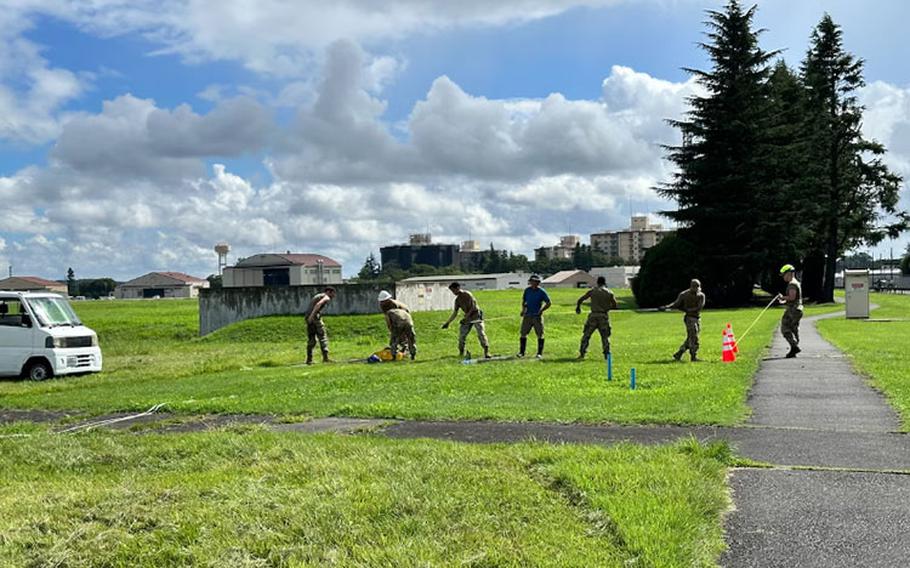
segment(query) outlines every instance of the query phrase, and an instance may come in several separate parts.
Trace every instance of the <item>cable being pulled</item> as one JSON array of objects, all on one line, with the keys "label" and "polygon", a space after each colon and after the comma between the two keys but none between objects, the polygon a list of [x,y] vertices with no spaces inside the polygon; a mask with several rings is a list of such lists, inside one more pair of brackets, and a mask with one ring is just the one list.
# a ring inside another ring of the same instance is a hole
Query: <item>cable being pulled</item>
[{"label": "cable being pulled", "polygon": [[[112,424],[138,419],[153,414],[165,406],[167,403],[159,403],[150,408],[146,411],[137,414],[92,422],[84,423],[62,430],[54,431],[51,433],[58,434],[62,434],[82,432],[86,432],[99,427],[108,426]],[[34,434],[26,433],[16,433],[14,434],[8,434],[0,435],[0,439],[19,438],[25,438],[32,437]]]},{"label": "cable being pulled", "polygon": [[740,345],[751,330],[768,309],[782,296],[778,293],[771,301],[760,313],[752,323],[743,334],[736,342],[737,345]]},{"label": "cable being pulled", "polygon": [[79,424],[75,426],[55,432],[61,434],[89,431],[96,428],[107,426],[117,423],[133,420],[151,415],[164,407],[167,403],[158,403],[144,412],[132,415]]}]

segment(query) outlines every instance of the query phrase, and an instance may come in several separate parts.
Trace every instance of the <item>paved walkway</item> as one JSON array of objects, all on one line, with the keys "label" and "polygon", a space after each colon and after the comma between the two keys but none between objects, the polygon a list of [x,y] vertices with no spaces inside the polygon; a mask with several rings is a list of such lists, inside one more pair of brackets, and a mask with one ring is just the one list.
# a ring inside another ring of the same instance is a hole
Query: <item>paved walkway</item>
[{"label": "paved walkway", "polygon": [[[834,441],[836,447],[801,448],[801,454],[790,452],[789,459],[809,466],[850,468],[846,471],[747,469],[733,471],[731,479],[735,508],[726,521],[728,548],[720,562],[726,567],[883,567],[906,566],[910,555],[910,476],[868,470],[907,470],[906,436],[892,433],[901,426],[897,416],[883,397],[857,376],[841,353],[819,336],[812,318],[801,325],[803,354],[794,360],[772,357],[764,361],[755,379],[749,402],[753,410],[751,425],[785,429],[799,428],[795,436]],[[787,346],[778,333],[772,345],[772,356],[784,353]],[[772,450],[773,439],[762,437],[761,444]]]}]

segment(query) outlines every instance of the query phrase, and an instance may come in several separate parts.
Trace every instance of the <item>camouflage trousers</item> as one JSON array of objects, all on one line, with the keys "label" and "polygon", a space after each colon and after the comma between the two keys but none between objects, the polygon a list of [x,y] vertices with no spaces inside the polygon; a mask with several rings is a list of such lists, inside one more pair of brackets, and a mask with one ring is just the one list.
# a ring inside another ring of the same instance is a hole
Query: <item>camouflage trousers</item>
[{"label": "camouflage trousers", "polygon": [[781,333],[791,348],[798,347],[800,339],[799,336],[799,325],[803,314],[802,310],[787,308],[782,317],[781,324]]},{"label": "camouflage trousers", "polygon": [[313,349],[318,342],[323,353],[327,353],[329,348],[328,338],[325,326],[321,319],[319,319],[312,323],[307,322],[307,335],[308,339],[307,348],[308,352],[312,352]]},{"label": "camouflage trousers", "polygon": [[692,316],[684,316],[684,324],[686,328],[687,337],[680,347],[678,351],[680,355],[688,350],[693,358],[696,356],[700,346],[699,338],[700,330],[700,318]]},{"label": "camouflage trousers", "polygon": [[400,346],[402,351],[407,350],[412,356],[416,354],[416,337],[413,324],[404,323],[399,325],[394,325],[390,330],[390,347],[393,351],[393,354],[398,352]]},{"label": "camouflage trousers", "polygon": [[471,322],[462,321],[460,325],[458,345],[460,354],[464,352],[466,344],[466,339],[472,328],[476,330],[481,347],[486,351],[489,349],[489,345],[485,330],[484,321],[480,320],[479,321]]},{"label": "camouflage trousers", "polygon": [[599,332],[601,337],[602,349],[605,358],[610,351],[610,342],[611,328],[608,315],[602,314],[590,313],[585,324],[579,350],[580,355],[584,356],[587,351],[591,337],[595,331]]}]

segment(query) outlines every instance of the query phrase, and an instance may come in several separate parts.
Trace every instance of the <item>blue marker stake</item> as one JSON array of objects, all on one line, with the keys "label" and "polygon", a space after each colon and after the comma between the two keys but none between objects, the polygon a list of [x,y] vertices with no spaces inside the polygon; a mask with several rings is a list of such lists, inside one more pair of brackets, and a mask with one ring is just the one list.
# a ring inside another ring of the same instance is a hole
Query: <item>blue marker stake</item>
[{"label": "blue marker stake", "polygon": [[630,387],[631,391],[636,389],[636,370],[635,368],[631,368],[630,373]]},{"label": "blue marker stake", "polygon": [[613,376],[612,357],[612,353],[608,353],[607,356],[607,380],[612,382]]}]

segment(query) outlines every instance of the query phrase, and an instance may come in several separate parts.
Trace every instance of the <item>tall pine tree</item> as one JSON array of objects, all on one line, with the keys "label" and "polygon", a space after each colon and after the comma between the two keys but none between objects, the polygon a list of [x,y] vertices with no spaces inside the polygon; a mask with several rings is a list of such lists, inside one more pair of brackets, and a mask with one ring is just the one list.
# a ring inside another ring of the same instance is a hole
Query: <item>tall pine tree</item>
[{"label": "tall pine tree", "polygon": [[365,260],[364,264],[358,274],[358,278],[362,280],[375,280],[379,278],[381,274],[381,268],[379,263],[371,251],[369,255]]},{"label": "tall pine tree", "polygon": [[755,212],[753,251],[765,253],[760,260],[761,270],[759,280],[765,290],[775,293],[780,284],[779,267],[786,263],[803,264],[803,259],[815,235],[810,227],[800,221],[806,216],[813,217],[818,205],[808,192],[809,186],[805,176],[807,165],[809,145],[804,133],[806,102],[805,90],[799,78],[782,59],[775,64],[768,80],[768,118],[764,140],[760,149],[762,153],[755,172],[762,181],[760,209]]},{"label": "tall pine tree", "polygon": [[765,185],[761,174],[769,169],[761,163],[768,158],[763,148],[766,143],[769,113],[768,80],[770,72],[770,61],[776,54],[762,50],[758,42],[761,31],[752,28],[756,7],[745,11],[737,0],[730,0],[723,11],[708,11],[708,41],[700,44],[710,57],[712,68],[708,71],[689,69],[708,94],[689,99],[691,109],[683,120],[670,122],[681,130],[683,143],[679,146],[668,147],[669,158],[679,168],[673,180],[657,188],[662,195],[674,199],[679,209],[664,214],[681,224],[680,237],[691,243],[697,252],[699,266],[692,269],[702,277],[707,292],[718,305],[743,303],[751,297],[752,287],[762,267],[765,251],[755,247],[757,232],[756,216],[762,212]]},{"label": "tall pine tree", "polygon": [[821,204],[817,218],[803,220],[819,235],[814,244],[816,249],[824,253],[824,277],[820,300],[833,302],[836,264],[843,252],[861,245],[875,245],[887,236],[895,236],[908,227],[908,215],[897,208],[902,179],[890,171],[881,159],[887,150],[880,143],[865,139],[861,132],[863,107],[857,101],[857,91],[864,86],[863,71],[864,62],[844,50],[841,28],[826,14],[811,35],[810,48],[801,69],[802,78],[807,92],[808,135],[810,142],[810,161],[806,173],[811,185],[811,197]]}]

